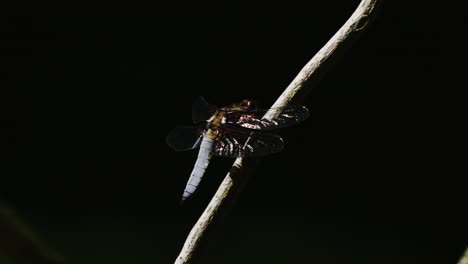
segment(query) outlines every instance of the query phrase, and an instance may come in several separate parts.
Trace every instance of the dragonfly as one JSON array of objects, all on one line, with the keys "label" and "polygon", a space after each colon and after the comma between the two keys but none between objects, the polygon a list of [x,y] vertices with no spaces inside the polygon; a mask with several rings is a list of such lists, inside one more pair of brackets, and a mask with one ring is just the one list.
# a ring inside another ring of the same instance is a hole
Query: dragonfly
[{"label": "dragonfly", "polygon": [[[207,168],[212,156],[236,158],[241,157],[257,157],[280,152],[284,147],[284,141],[279,135],[270,131],[275,129],[287,127],[303,121],[309,117],[309,111],[304,105],[295,105],[266,109],[257,108],[254,102],[248,99],[220,108],[208,103],[203,97],[199,96],[193,101],[192,110],[192,116],[193,126],[179,126],[170,131],[166,139],[167,144],[176,151],[185,151],[199,148],[198,156],[183,193],[181,204],[194,194]],[[274,118],[268,119],[264,117],[267,112],[271,113]]]}]

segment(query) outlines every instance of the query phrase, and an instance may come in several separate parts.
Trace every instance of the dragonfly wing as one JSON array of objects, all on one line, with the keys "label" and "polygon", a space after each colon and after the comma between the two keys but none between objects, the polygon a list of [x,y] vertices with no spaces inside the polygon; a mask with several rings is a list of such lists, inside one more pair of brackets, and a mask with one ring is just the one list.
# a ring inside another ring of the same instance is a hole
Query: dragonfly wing
[{"label": "dragonfly wing", "polygon": [[237,158],[238,157],[253,157],[262,156],[279,152],[284,148],[284,143],[281,137],[275,134],[263,132],[244,129],[229,125],[228,124],[218,127],[218,135],[215,139],[212,153],[216,156]]},{"label": "dragonfly wing", "polygon": [[200,145],[203,134],[203,129],[196,127],[184,127],[180,126],[182,127],[177,127],[171,131],[169,133],[166,139],[167,144],[172,148],[177,151],[184,151],[194,149]]},{"label": "dragonfly wing", "polygon": [[192,119],[194,123],[197,123],[202,122],[207,120],[215,113],[217,109],[216,106],[210,104],[201,96],[199,96],[194,99],[192,106]]},{"label": "dragonfly wing", "polygon": [[[303,121],[309,117],[309,111],[305,106],[299,105],[293,105],[289,106],[267,109],[240,110],[228,111],[225,116],[225,123],[233,124],[245,128],[259,130],[270,130],[290,126]],[[271,119],[262,118],[268,112],[272,113],[275,117]]]}]

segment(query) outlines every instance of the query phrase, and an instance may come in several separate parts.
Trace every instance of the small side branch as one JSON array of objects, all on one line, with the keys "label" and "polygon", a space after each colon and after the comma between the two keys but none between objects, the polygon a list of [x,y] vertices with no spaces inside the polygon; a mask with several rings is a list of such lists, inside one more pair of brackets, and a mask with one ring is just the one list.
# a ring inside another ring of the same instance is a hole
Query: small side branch
[{"label": "small side branch", "polygon": [[[348,48],[353,41],[360,35],[367,26],[369,21],[375,14],[377,5],[381,4],[383,0],[362,0],[358,7],[349,19],[325,45],[303,68],[274,104],[273,107],[279,107],[284,106],[292,102],[296,102],[304,98],[308,91],[314,88],[317,83],[333,62],[335,62],[341,53]],[[230,206],[241,191],[243,187],[248,180],[248,170],[252,161],[247,159],[238,158],[234,163],[232,168],[221,184],[216,193],[203,213],[190,232],[180,253],[174,264],[184,264],[193,263],[198,249],[206,237],[206,233],[210,228]],[[274,118],[274,113],[270,112],[265,115],[265,118]]]},{"label": "small side branch", "polygon": [[464,254],[460,259],[458,263],[459,264],[468,264],[468,248],[467,248],[464,253]]},{"label": "small side branch", "polygon": [[44,245],[26,226],[12,210],[0,202],[0,254],[7,256],[12,263],[23,264],[33,263],[38,264],[59,264],[63,263],[62,257]]}]

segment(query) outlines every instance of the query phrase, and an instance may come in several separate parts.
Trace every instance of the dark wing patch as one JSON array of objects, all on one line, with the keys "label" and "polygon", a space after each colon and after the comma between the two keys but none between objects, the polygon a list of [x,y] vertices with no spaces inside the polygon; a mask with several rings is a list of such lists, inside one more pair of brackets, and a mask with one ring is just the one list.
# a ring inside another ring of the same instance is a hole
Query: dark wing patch
[{"label": "dark wing patch", "polygon": [[[290,126],[303,121],[309,117],[309,111],[305,106],[299,105],[292,105],[283,107],[267,109],[239,110],[228,111],[225,115],[225,123],[231,124],[250,129],[261,130],[270,130]],[[272,119],[266,119],[262,117],[270,110],[275,117]]]},{"label": "dark wing patch", "polygon": [[218,127],[218,135],[215,140],[212,152],[215,156],[238,158],[236,157],[253,157],[262,156],[279,152],[284,148],[284,143],[282,139],[279,135],[263,132],[244,129],[229,125],[228,124]]},{"label": "dark wing patch", "polygon": [[193,123],[197,123],[201,122],[206,121],[215,113],[217,109],[216,106],[210,104],[201,96],[199,96],[194,99],[192,106],[192,119]]},{"label": "dark wing patch", "polygon": [[172,148],[177,151],[184,151],[193,149],[199,147],[203,134],[203,129],[196,127],[184,127],[180,126],[182,127],[177,127],[171,131],[166,138],[167,144]]}]

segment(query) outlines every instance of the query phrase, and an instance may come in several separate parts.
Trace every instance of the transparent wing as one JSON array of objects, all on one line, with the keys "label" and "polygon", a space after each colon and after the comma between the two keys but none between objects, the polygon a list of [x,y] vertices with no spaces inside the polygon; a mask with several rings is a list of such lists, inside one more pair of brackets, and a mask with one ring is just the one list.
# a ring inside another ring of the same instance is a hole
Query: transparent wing
[{"label": "transparent wing", "polygon": [[275,134],[239,128],[228,124],[218,127],[218,135],[215,140],[212,152],[215,156],[238,158],[236,157],[249,157],[262,156],[279,152],[284,148],[284,143],[281,137]]},{"label": "transparent wing", "polygon": [[[308,110],[305,106],[299,105],[292,105],[283,107],[267,109],[238,110],[228,111],[225,116],[225,123],[233,124],[242,127],[250,129],[261,130],[268,130],[280,128],[290,126],[303,121],[308,118],[309,114]],[[262,118],[268,111],[272,111],[273,115],[277,117],[270,120]]]},{"label": "transparent wing", "polygon": [[192,106],[192,119],[194,123],[197,123],[202,122],[207,120],[215,113],[217,109],[216,106],[210,104],[201,96],[199,96],[194,99]]},{"label": "transparent wing", "polygon": [[166,139],[167,144],[172,148],[177,151],[184,151],[193,149],[199,147],[203,134],[203,129],[196,127],[184,127],[180,126],[182,127],[177,127],[171,131],[169,133]]}]

